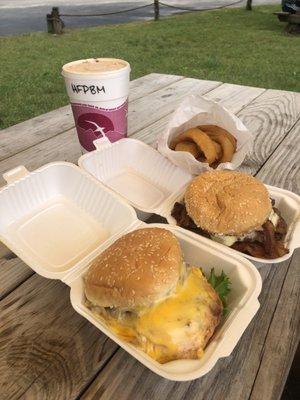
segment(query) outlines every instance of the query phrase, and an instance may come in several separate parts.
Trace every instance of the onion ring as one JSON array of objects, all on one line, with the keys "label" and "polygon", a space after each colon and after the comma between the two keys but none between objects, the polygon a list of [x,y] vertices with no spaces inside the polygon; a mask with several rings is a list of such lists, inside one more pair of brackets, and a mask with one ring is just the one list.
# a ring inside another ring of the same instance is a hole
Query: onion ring
[{"label": "onion ring", "polygon": [[202,125],[198,127],[198,128],[208,134],[219,134],[221,133],[227,137],[230,141],[234,147],[234,151],[236,151],[237,141],[235,137],[225,129],[215,125]]},{"label": "onion ring", "polygon": [[222,148],[222,157],[219,159],[220,163],[231,162],[233,155],[235,151],[234,147],[228,137],[222,133],[208,133],[209,137],[214,141],[220,144]]},{"label": "onion ring", "polygon": [[213,140],[213,143],[216,149],[217,155],[217,161],[221,159],[222,157],[223,152],[222,147],[219,143]]},{"label": "onion ring", "polygon": [[196,158],[200,155],[200,152],[197,145],[193,142],[185,141],[181,141],[183,142],[179,142],[175,147],[175,151],[180,151],[187,152],[191,154]]},{"label": "onion ring", "polygon": [[205,161],[209,164],[213,163],[217,158],[217,152],[212,140],[206,133],[197,128],[192,128],[182,133],[175,138],[171,141],[170,148],[174,150],[177,144],[183,141],[191,141],[195,143],[199,148],[204,155],[206,160]]}]

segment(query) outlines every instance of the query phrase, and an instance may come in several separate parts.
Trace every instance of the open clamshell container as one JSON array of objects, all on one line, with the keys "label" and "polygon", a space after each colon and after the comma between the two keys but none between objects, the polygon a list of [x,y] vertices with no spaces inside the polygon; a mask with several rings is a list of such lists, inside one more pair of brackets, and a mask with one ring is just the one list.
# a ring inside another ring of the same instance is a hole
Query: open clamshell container
[{"label": "open clamshell container", "polygon": [[[147,224],[137,219],[134,209],[119,196],[77,166],[63,161],[46,165],[30,173],[23,167],[18,167],[3,176],[9,184],[0,190],[0,240],[13,251],[36,272],[44,277],[61,280],[71,287],[70,297],[74,309],[147,367],[159,375],[172,380],[183,381],[198,378],[211,370],[219,358],[229,356],[259,307],[258,296],[261,289],[261,278],[255,267],[243,257],[203,237],[197,237],[179,227],[165,224]],[[142,227],[160,226],[173,232],[180,241],[186,262],[200,266],[207,275],[212,267],[218,272],[225,271],[232,283],[232,289],[229,298],[229,313],[217,330],[207,346],[204,356],[198,360],[179,360],[160,365],[137,348],[121,340],[102,322],[96,319],[84,303],[83,277],[92,260],[119,237],[132,230]],[[163,193],[168,194],[165,187]]]},{"label": "open clamshell container", "polygon": [[[176,225],[175,219],[170,215],[175,202],[183,200],[186,186],[192,180],[194,176],[174,165],[157,151],[151,147],[135,139],[123,139],[112,144],[106,137],[95,141],[96,150],[82,156],[79,160],[79,166],[117,193],[136,209],[138,216],[142,219],[154,213],[166,218],[169,224]],[[229,249],[232,254],[239,254],[251,260],[263,263],[279,263],[291,257],[294,250],[300,246],[300,196],[283,189],[266,185],[271,198],[275,200],[275,205],[279,210],[288,225],[288,232],[286,238],[286,244],[290,253],[275,259],[267,259],[250,256],[220,244],[224,248]],[[200,237],[195,233],[190,233],[195,237]]]}]

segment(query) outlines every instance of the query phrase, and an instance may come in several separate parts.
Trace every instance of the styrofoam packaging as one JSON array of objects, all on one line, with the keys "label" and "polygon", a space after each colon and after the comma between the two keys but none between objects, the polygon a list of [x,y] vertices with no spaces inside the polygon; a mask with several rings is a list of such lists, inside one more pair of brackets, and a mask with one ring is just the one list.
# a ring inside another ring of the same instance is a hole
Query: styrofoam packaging
[{"label": "styrofoam packaging", "polygon": [[[71,302],[76,311],[82,315],[147,367],[161,376],[172,380],[183,381],[198,378],[211,370],[219,358],[229,356],[249,323],[259,308],[258,296],[261,290],[261,278],[255,267],[243,257],[203,237],[195,237],[189,232],[178,227],[164,224],[146,224],[138,220],[133,208],[101,183],[73,164],[61,162],[46,165],[30,173],[23,167],[18,167],[4,175],[9,185],[0,190],[0,240],[5,244],[40,275],[54,279],[60,279],[71,287]],[[160,365],[140,350],[121,340],[90,312],[84,305],[83,276],[93,259],[118,238],[128,232],[141,227],[152,227],[159,226],[173,232],[180,241],[186,262],[199,266],[208,274],[213,267],[219,273],[222,269],[229,277],[232,283],[232,289],[228,299],[230,311],[210,341],[202,358],[198,360],[179,360]]]},{"label": "styrofoam packaging", "polygon": [[64,162],[57,162],[48,164],[30,173],[23,167],[18,167],[3,175],[9,185],[0,190],[0,240],[30,266],[34,271],[43,276],[55,279],[65,279],[69,273],[80,268],[91,260],[101,251],[103,244],[117,236],[122,232],[126,231],[137,218],[133,208],[78,167],[72,164]]},{"label": "styrofoam packaging", "polygon": [[169,230],[175,234],[179,240],[184,254],[184,260],[188,263],[201,267],[205,274],[209,275],[211,268],[215,268],[218,274],[223,270],[229,277],[232,283],[231,292],[229,298],[229,313],[217,329],[205,350],[203,358],[196,360],[177,360],[162,364],[158,363],[141,350],[134,346],[122,340],[116,335],[84,305],[84,290],[82,277],[87,270],[82,270],[80,275],[70,282],[71,292],[71,301],[75,310],[108,336],[130,354],[155,373],[167,379],[178,381],[186,381],[198,378],[209,372],[220,358],[229,356],[232,352],[243,333],[259,308],[258,296],[261,290],[261,277],[257,270],[249,261],[237,254],[233,255],[226,248],[221,253],[217,244],[205,238],[196,239],[186,231],[178,227],[164,224],[149,224],[142,227],[160,227]]},{"label": "styrofoam packaging", "polygon": [[[267,259],[251,256],[230,248],[231,251],[235,253],[241,254],[245,257],[253,261],[268,264],[278,263],[286,260],[290,258],[296,248],[300,247],[300,197],[292,192],[279,188],[273,186],[265,185],[269,193],[271,198],[275,200],[275,205],[279,210],[281,214],[288,226],[288,230],[285,241],[286,245],[290,252],[284,255],[284,256],[273,259]],[[171,216],[171,212],[176,201],[182,202],[185,190],[182,190],[180,194],[178,194],[177,199],[172,199],[172,201],[165,205],[166,207],[164,216],[170,225],[176,225],[176,220]],[[196,232],[191,235],[200,236]],[[221,244],[222,247],[229,247]]]},{"label": "styrofoam packaging", "polygon": [[227,169],[232,170],[237,169],[242,163],[253,144],[253,138],[251,134],[240,120],[232,113],[224,107],[213,101],[198,95],[191,95],[185,98],[173,115],[165,131],[158,136],[157,143],[157,148],[159,152],[168,158],[171,162],[190,173],[197,175],[202,172],[213,169],[206,163],[201,162],[195,159],[191,153],[171,150],[169,146],[172,139],[188,129],[207,124],[216,125],[225,129],[233,135],[237,140],[237,149],[231,162],[218,164],[217,170]]},{"label": "styrofoam packaging", "polygon": [[135,208],[140,219],[144,220],[152,214],[162,214],[165,202],[167,202],[183,187],[189,182],[192,176],[172,163],[151,147],[135,139],[124,139],[112,144],[106,137],[95,141],[94,143],[97,150],[86,154],[81,157],[78,162],[79,166],[88,172],[111,189],[120,195]]},{"label": "styrofoam packaging", "polygon": [[[183,199],[186,186],[193,179],[193,175],[176,166],[151,147],[135,139],[124,139],[112,145],[106,138],[95,141],[96,151],[82,156],[79,160],[79,166],[110,188],[121,195],[125,200],[135,208],[140,219],[145,218],[154,213],[166,218],[169,224],[177,225],[171,214],[174,203]],[[269,260],[250,256],[230,248],[231,253],[238,253],[254,261],[265,263],[279,263],[291,257],[294,250],[300,246],[300,197],[292,192],[279,188],[266,185],[271,197],[275,200],[276,206],[281,212],[289,227],[286,242],[289,249],[289,253],[279,258]],[[192,235],[201,236],[193,232]]]},{"label": "styrofoam packaging", "polygon": [[[94,59],[78,60],[64,65],[62,69],[62,74],[65,80],[66,88],[71,104],[79,140],[84,152],[94,150],[93,141],[98,138],[106,136],[113,142],[127,136],[127,124],[128,102],[130,71],[130,67],[129,63],[123,60],[110,58],[104,58],[100,59]],[[87,65],[90,63],[93,65],[101,64],[101,71],[94,70],[80,71],[80,72],[69,69],[81,65]],[[108,64],[112,65],[117,64],[117,70]],[[106,68],[102,68],[104,63]]]}]

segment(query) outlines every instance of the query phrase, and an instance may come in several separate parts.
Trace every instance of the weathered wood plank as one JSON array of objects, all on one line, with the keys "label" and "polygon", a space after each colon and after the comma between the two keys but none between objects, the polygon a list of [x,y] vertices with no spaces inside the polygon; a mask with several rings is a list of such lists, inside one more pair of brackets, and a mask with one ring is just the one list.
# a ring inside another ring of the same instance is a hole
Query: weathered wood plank
[{"label": "weathered wood plank", "polygon": [[[264,93],[265,89],[241,86],[239,85],[227,84],[225,83],[205,94],[204,97],[215,101],[221,104],[233,113],[237,113],[259,96]],[[143,141],[148,144],[155,145],[156,139],[159,133],[164,131],[172,116],[171,113],[155,122],[149,126],[134,133],[133,137]]]},{"label": "weathered wood plank", "polygon": [[266,161],[284,138],[296,122],[300,116],[300,93],[288,92],[273,90],[267,90],[239,113],[237,114],[255,137],[253,150],[246,158],[241,169],[246,172],[254,174]]},{"label": "weathered wood plank", "polygon": [[74,399],[83,390],[90,380],[108,360],[118,347],[72,309],[69,297],[69,289],[61,281],[47,280],[35,274],[0,302],[0,385],[1,389],[0,398],[5,400],[18,398],[39,399]]},{"label": "weathered wood plank", "polygon": [[300,281],[299,268],[300,250],[298,249],[295,253],[285,278],[279,301],[272,319],[264,345],[262,354],[262,358],[252,391],[250,400],[271,400],[280,399],[289,370],[300,339],[300,315],[299,311],[300,307]]},{"label": "weathered wood plank", "polygon": [[253,101],[261,95],[266,91],[265,89],[253,87],[232,84],[224,83],[222,85],[211,91],[204,96],[204,97],[217,102],[221,104],[232,112],[236,114],[243,108]]},{"label": "weathered wood plank", "polygon": [[300,119],[298,121],[268,160],[261,168],[258,175],[265,183],[284,188],[292,191],[296,193],[300,193]]},{"label": "weathered wood plank", "polygon": [[72,112],[70,106],[68,105],[31,119],[0,131],[0,160],[3,160],[33,145],[57,135],[74,126]]},{"label": "weathered wood plank", "polygon": [[138,99],[163,88],[180,80],[184,79],[184,76],[170,75],[155,73],[150,74],[146,75],[131,81],[130,85],[129,102],[132,102]]},{"label": "weathered wood plank", "polygon": [[[69,105],[60,108],[0,131],[0,160],[5,159],[34,145],[46,140],[74,127],[74,122],[71,109]],[[169,75],[155,74],[150,74],[137,79],[131,82],[130,91],[130,101],[132,102],[150,93],[182,79],[182,77]]]},{"label": "weathered wood plank", "polygon": [[18,258],[11,253],[7,253],[2,257],[0,257],[0,300],[17,287],[24,281],[33,274],[33,271],[24,263]]},{"label": "weathered wood plank", "polygon": [[11,169],[19,165],[25,165],[28,170],[32,170],[52,161],[70,161],[76,163],[81,154],[81,151],[75,128],[74,128],[47,140],[43,141],[38,144],[27,149],[12,156],[7,159],[0,161],[0,186],[5,184],[2,174],[6,171]]},{"label": "weathered wood plank", "polygon": [[186,95],[194,93],[204,94],[221,85],[221,82],[199,80],[190,78],[185,78],[149,95],[134,102],[130,106],[128,120],[128,130],[131,135],[148,126],[164,116],[173,112]]},{"label": "weathered wood plank", "polygon": [[[258,399],[271,400],[280,399],[289,370],[298,344],[300,339],[300,323],[299,304],[300,282],[299,271],[300,249],[295,251],[284,280],[275,274],[274,279],[282,283],[282,289],[280,295],[279,300],[270,325],[261,354],[260,366],[255,380],[251,394],[251,399]],[[259,171],[257,176],[266,183],[287,189],[300,194],[300,188],[299,184],[300,158],[299,150],[300,146],[300,119],[294,126],[272,155]]]}]

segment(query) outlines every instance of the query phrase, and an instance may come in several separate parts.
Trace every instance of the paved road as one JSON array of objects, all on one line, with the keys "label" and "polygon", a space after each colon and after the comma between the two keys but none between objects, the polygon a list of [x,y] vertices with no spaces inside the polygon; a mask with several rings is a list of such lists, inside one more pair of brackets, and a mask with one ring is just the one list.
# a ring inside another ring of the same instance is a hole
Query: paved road
[{"label": "paved road", "polygon": [[[153,0],[130,1],[126,0],[85,0],[0,0],[0,36],[14,35],[36,31],[46,31],[46,14],[51,11],[52,6],[59,6],[61,14],[82,14],[105,13],[128,9],[142,5],[153,3]],[[103,24],[110,24],[123,23],[132,21],[153,19],[153,5],[149,7],[126,13],[102,17],[64,17],[63,19],[67,28],[102,25]],[[229,4],[236,0],[161,0],[164,2],[173,5],[177,5],[204,9]],[[180,11],[162,6],[160,11],[162,16],[171,15]],[[254,0],[253,4],[264,4],[279,3],[281,0]],[[245,1],[238,6],[243,6]]]}]

